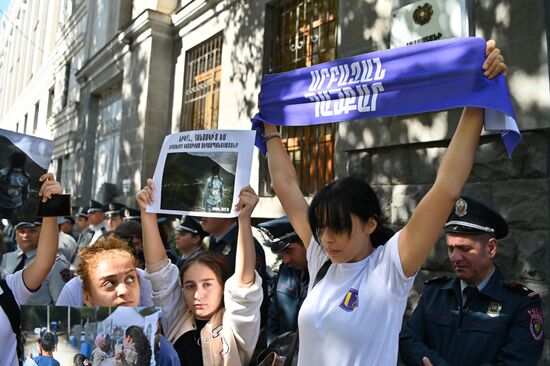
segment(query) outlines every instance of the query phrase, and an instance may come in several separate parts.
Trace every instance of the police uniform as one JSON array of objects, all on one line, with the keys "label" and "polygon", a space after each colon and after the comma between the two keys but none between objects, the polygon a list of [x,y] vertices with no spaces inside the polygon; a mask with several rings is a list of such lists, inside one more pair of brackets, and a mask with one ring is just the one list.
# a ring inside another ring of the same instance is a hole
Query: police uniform
[{"label": "police uniform", "polygon": [[[475,287],[468,296],[465,283],[458,278],[439,278],[427,281],[418,304],[409,321],[404,327],[400,337],[400,352],[402,360],[406,365],[422,365],[422,357],[428,357],[433,365],[488,365],[497,364],[536,365],[542,354],[544,341],[543,330],[543,318],[540,295],[517,283],[506,279],[496,265],[491,275]],[[489,234],[499,239],[507,235],[508,229],[506,222],[499,214],[482,204],[468,197],[463,197],[457,201],[454,210],[445,226],[446,232],[472,235]]]},{"label": "police uniform", "polygon": [[[50,271],[39,289],[32,294],[22,305],[55,305],[58,297],[62,289],[66,282],[63,275],[67,269],[67,265],[62,259],[58,253]],[[4,254],[0,265],[3,279],[9,275],[16,272],[21,269],[26,268],[36,256],[37,249],[26,252],[24,252],[19,247],[16,251]],[[22,222],[16,225],[16,229],[23,227],[30,228],[38,225],[39,223]]]},{"label": "police uniform", "polygon": [[[238,227],[236,220],[223,236],[217,240],[213,235],[210,235],[210,239],[209,250],[223,255],[228,261],[230,273],[232,274],[235,272],[236,252],[237,247],[238,231],[239,227]],[[262,327],[267,319],[267,311],[269,303],[267,285],[268,287],[268,277],[266,267],[265,253],[260,243],[255,238],[253,239],[256,256],[255,268],[262,279],[262,288],[264,297],[261,308],[262,316]]]},{"label": "police uniform", "polygon": [[[94,232],[90,225],[80,232],[78,237],[77,244],[77,250],[76,254],[72,260],[71,269],[76,270],[80,262],[80,258],[78,254],[80,250],[88,246],[93,236]],[[89,207],[80,206],[77,213],[76,217],[82,217],[88,219],[88,211]]]},{"label": "police uniform", "polygon": [[200,236],[201,240],[199,244],[191,253],[186,256],[182,255],[178,259],[176,263],[177,266],[180,270],[184,264],[190,259],[204,252],[204,248],[202,244],[204,237],[208,235],[203,229],[201,223],[194,218],[190,216],[183,216],[180,223],[176,229],[176,232],[185,232]]},{"label": "police uniform", "polygon": [[[93,230],[93,235],[88,245],[95,243],[100,236],[107,232],[107,223],[105,219],[97,225],[90,225],[90,229]],[[99,202],[94,200],[90,200],[89,205],[88,214],[98,211],[104,211],[105,206],[104,206]]]},{"label": "police uniform", "polygon": [[[307,290],[309,282],[309,274],[307,269],[299,270],[283,263],[279,267],[270,296],[271,302],[268,309],[267,332],[267,343],[270,344],[277,336],[289,331],[296,331],[298,327],[298,313],[301,305],[307,294]],[[270,237],[269,243],[271,250],[274,254],[280,254],[292,243],[301,242],[298,236],[291,225],[287,217],[283,217],[278,219],[272,220],[259,224],[258,228]]]}]

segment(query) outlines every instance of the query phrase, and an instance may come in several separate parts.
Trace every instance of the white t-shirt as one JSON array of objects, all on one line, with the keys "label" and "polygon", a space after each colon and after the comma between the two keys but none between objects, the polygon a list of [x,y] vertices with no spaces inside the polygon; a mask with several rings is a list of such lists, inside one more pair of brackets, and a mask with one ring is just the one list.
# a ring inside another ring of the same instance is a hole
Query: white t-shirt
[{"label": "white t-shirt", "polygon": [[328,258],[319,244],[312,239],[307,251],[308,269],[310,277],[309,292],[301,308],[298,319],[300,340],[298,365],[397,365],[398,339],[408,295],[415,277],[405,278],[398,251],[398,241],[399,233],[396,233],[386,244],[375,249],[367,258],[355,263],[332,264],[323,279],[312,290],[313,282],[320,268]]},{"label": "white t-shirt", "polygon": [[[13,366],[17,366],[18,362],[16,349],[17,343],[15,333],[12,331],[11,324],[4,310],[0,306],[0,344],[2,345],[0,348],[0,365]],[[22,274],[24,270],[20,270],[13,274],[7,275],[5,279],[8,286],[11,290],[17,303],[19,304],[27,302],[33,293],[27,289],[23,281]],[[0,287],[0,293],[3,293],[2,289]]]}]

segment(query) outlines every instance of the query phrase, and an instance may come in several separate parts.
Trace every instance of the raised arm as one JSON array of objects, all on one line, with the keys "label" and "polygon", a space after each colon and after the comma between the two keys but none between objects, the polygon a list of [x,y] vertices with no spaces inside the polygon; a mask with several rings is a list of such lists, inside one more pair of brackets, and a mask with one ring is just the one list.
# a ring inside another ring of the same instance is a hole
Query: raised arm
[{"label": "raised arm", "polygon": [[[293,227],[307,249],[311,240],[312,234],[308,219],[308,204],[301,191],[298,183],[295,170],[285,149],[280,138],[276,137],[268,139],[267,143],[268,156],[268,165],[274,191],[281,203]],[[265,136],[270,136],[277,132],[276,126],[270,124],[264,123]]]},{"label": "raised arm", "polygon": [[[426,259],[438,238],[442,228],[471,171],[483,123],[483,109],[467,107],[465,108],[453,137],[439,167],[434,184],[417,206],[411,218],[403,229],[399,238],[399,252],[404,274],[409,277],[415,274]],[[488,41],[486,50],[487,58],[483,65],[487,78],[493,78],[502,73],[506,73],[507,69],[499,50],[495,46],[494,41]]]},{"label": "raised arm", "polygon": [[239,212],[238,220],[239,224],[236,255],[235,266],[235,276],[237,284],[241,287],[250,287],[255,281],[255,275],[256,255],[253,236],[252,234],[251,215],[259,199],[257,195],[251,187],[247,186],[241,190],[236,208]]},{"label": "raised arm", "polygon": [[157,221],[157,215],[154,213],[146,213],[146,205],[153,203],[153,191],[154,183],[152,179],[147,179],[147,185],[136,194],[136,200],[140,209],[142,230],[142,236],[145,261],[148,272],[154,272],[160,269],[166,258],[167,258],[166,253],[159,231]]},{"label": "raised arm", "polygon": [[[42,225],[37,250],[36,257],[23,271],[23,280],[27,288],[32,291],[38,290],[54,264],[57,253],[58,245],[58,230],[56,217],[44,217]],[[54,194],[61,194],[63,191],[61,185],[55,179],[52,173],[47,173],[38,178],[42,183],[39,194],[42,198],[42,202],[46,202]]]}]

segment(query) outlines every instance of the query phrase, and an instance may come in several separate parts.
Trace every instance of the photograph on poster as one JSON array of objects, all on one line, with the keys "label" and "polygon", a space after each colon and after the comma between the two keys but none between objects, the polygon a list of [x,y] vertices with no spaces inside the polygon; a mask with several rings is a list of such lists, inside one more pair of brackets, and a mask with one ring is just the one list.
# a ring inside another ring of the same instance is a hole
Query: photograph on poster
[{"label": "photograph on poster", "polygon": [[114,366],[124,360],[131,363],[139,358],[140,364],[149,364],[154,365],[155,345],[158,341],[160,308],[152,307],[79,307],[44,306],[21,306],[21,333],[24,345],[25,365],[42,364],[42,363],[53,364],[51,359],[58,361],[60,365],[72,365],[76,358],[89,360],[90,365]]},{"label": "photograph on poster", "polygon": [[11,131],[0,129],[0,219],[7,219],[13,221],[20,221],[34,218],[37,214],[39,202],[38,193],[40,186],[39,177],[47,171],[53,151],[53,141],[44,139]]},{"label": "photograph on poster", "polygon": [[161,209],[188,211],[230,213],[233,195],[238,154],[234,152],[192,153],[183,152],[181,153],[171,153],[167,154],[164,172],[162,180],[163,184],[163,192],[161,204]]},{"label": "photograph on poster", "polygon": [[215,217],[233,217],[239,215],[234,210],[240,190],[249,184],[255,135],[255,131],[237,130],[202,130],[175,133],[166,137],[159,155],[154,176],[154,203],[147,208],[148,212],[183,215]]}]

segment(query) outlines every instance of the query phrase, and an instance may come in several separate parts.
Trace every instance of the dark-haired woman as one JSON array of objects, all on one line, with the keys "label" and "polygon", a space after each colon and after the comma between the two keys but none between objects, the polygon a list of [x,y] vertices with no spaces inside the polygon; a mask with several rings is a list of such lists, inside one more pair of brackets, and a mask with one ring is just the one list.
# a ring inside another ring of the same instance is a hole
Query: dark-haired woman
[{"label": "dark-haired woman", "polygon": [[255,271],[256,258],[251,228],[251,214],[258,201],[256,193],[248,186],[241,191],[236,208],[239,212],[239,229],[235,269],[235,274],[229,278],[229,266],[224,257],[216,253],[208,252],[194,257],[185,263],[181,270],[181,279],[178,267],[167,259],[159,234],[156,222],[156,214],[146,213],[146,205],[153,202],[153,181],[149,179],[146,187],[137,193],[136,198],[140,207],[146,268],[153,287],[153,302],[163,310],[162,325],[166,336],[173,343],[183,365],[249,365],[259,334],[260,322],[260,307],[263,297],[260,277]]},{"label": "dark-haired woman", "polygon": [[126,329],[123,345],[117,345],[115,348],[115,355],[116,365],[125,366],[149,366],[151,363],[152,352],[150,343],[144,333],[142,328],[137,326],[131,326]]},{"label": "dark-haired woman", "polygon": [[[296,231],[306,246],[310,278],[314,278],[327,259],[333,261],[324,278],[313,288],[311,283],[308,295],[299,313],[299,332],[300,336],[299,365],[395,365],[397,361],[398,337],[409,291],[417,272],[437,240],[444,223],[470,174],[483,122],[483,109],[465,108],[459,124],[440,166],[433,186],[418,205],[405,227],[393,236],[387,237],[388,230],[383,227],[379,220],[381,212],[377,197],[369,186],[361,180],[349,177],[329,183],[316,195],[309,206],[300,189],[293,166],[273,125],[265,124],[268,152],[268,163],[274,189]],[[486,75],[491,79],[507,69],[493,41],[488,41],[486,50],[487,58],[483,66]]]}]

